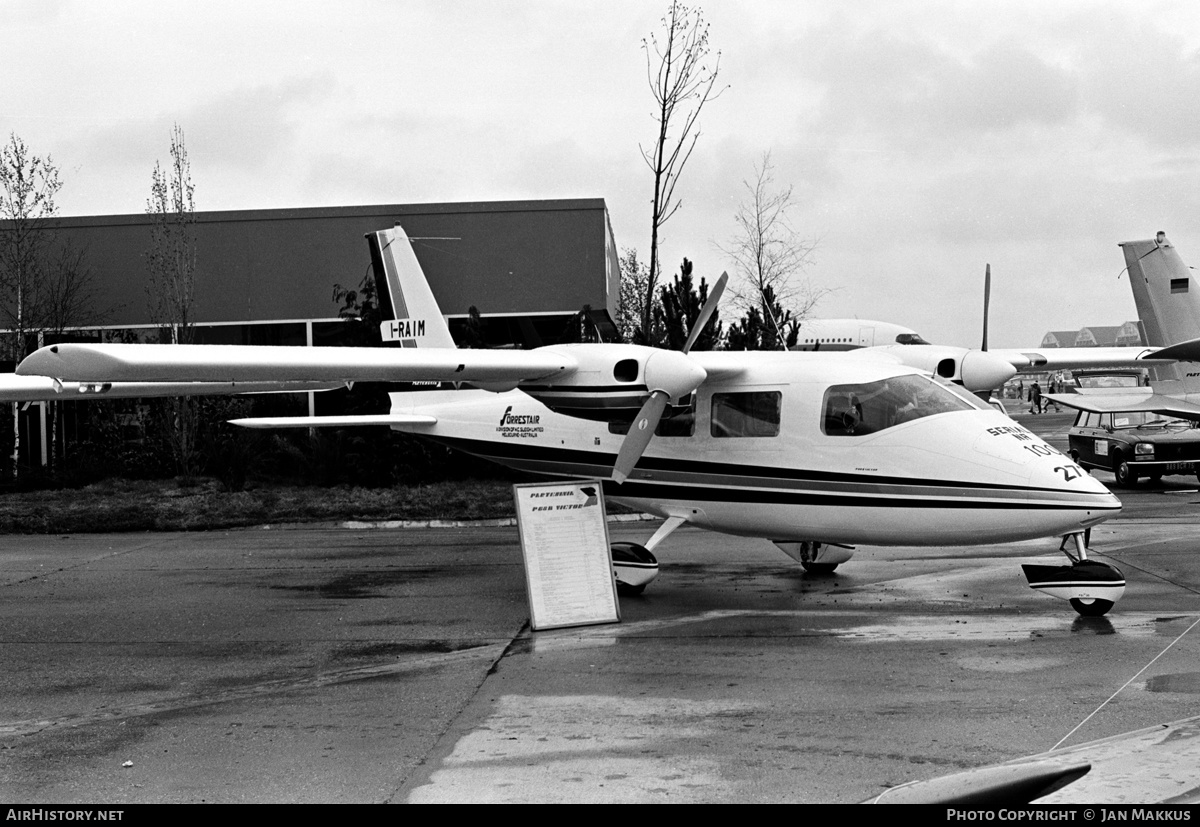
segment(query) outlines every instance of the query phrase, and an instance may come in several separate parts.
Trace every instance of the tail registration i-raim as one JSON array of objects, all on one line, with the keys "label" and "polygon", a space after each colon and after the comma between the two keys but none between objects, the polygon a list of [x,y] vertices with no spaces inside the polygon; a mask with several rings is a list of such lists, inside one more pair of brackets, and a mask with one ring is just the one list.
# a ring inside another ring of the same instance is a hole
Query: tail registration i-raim
[{"label": "tail registration i-raim", "polygon": [[[665,519],[647,543],[621,552],[634,556],[641,590],[653,551],[674,529],[686,524],[729,534],[766,538],[814,572],[829,571],[851,557],[854,544],[967,546],[1081,533],[1118,512],[1121,504],[1105,487],[1040,439],[957,386],[883,355],[812,352],[700,352],[690,350],[720,297],[722,276],[681,352],[624,344],[553,345],[526,351],[456,350],[406,234],[398,228],[368,235],[381,296],[392,307],[402,348],[351,348],[170,345],[59,345],[41,349],[20,365],[19,372],[76,381],[446,381],[457,389],[393,393],[391,414],[368,417],[241,419],[247,427],[303,427],[381,424],[423,435],[486,459],[546,477],[604,477],[607,497]],[[1112,604],[1085,595],[1075,608],[1092,614]],[[614,548],[618,580],[624,575]],[[1080,539],[1077,560],[1087,558]]]}]

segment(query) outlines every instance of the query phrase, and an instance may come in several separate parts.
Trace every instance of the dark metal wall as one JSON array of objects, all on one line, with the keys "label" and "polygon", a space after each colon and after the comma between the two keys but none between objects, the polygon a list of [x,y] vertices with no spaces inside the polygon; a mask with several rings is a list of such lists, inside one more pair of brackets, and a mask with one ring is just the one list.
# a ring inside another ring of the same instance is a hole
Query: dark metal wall
[{"label": "dark metal wall", "polygon": [[[334,282],[356,288],[371,264],[364,234],[400,223],[414,240],[415,250],[445,315],[466,314],[472,304],[483,314],[574,313],[586,304],[616,316],[619,278],[617,255],[603,199],[404,205],[197,213],[198,270],[195,321],[199,323],[334,318],[338,308],[331,299]],[[146,215],[61,218],[55,226],[73,245],[83,248],[108,312],[102,323],[107,326],[148,325],[146,251],[151,236]]]}]

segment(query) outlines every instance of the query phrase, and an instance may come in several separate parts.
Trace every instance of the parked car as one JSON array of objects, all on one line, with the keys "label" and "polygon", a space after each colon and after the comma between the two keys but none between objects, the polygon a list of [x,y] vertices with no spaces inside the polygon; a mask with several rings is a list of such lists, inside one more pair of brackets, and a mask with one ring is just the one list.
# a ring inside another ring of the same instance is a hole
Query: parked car
[{"label": "parked car", "polygon": [[1086,468],[1112,471],[1119,487],[1133,487],[1141,476],[1156,480],[1167,474],[1194,474],[1200,467],[1200,423],[1146,412],[1094,413],[1080,411],[1068,433],[1070,454],[1076,463]]}]

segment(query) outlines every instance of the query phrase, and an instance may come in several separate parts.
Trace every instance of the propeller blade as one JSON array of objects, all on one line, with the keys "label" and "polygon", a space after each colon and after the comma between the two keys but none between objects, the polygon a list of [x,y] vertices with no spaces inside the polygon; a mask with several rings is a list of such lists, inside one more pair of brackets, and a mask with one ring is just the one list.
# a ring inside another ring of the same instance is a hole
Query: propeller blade
[{"label": "propeller blade", "polygon": [[700,336],[714,312],[728,280],[727,272],[723,272],[714,285],[696,322],[691,330],[681,352],[687,354]]},{"label": "propeller blade", "polygon": [[618,483],[622,483],[627,479],[649,443],[670,399],[665,391],[654,391],[641,408],[622,444],[613,471],[612,478]]},{"label": "propeller blade", "polygon": [[990,263],[986,265],[985,274],[985,289],[983,315],[983,333],[981,350],[988,351],[988,326],[991,282]]}]

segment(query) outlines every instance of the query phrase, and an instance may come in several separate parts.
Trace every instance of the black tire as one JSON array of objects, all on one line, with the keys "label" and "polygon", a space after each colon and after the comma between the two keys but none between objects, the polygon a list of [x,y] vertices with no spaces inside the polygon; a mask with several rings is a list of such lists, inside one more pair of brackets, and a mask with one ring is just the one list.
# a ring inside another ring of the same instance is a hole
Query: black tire
[{"label": "black tire", "polygon": [[835,563],[802,562],[801,565],[809,574],[818,575],[829,575],[833,573],[839,564]]},{"label": "black tire", "polygon": [[1080,599],[1070,599],[1071,606],[1076,610],[1079,615],[1086,617],[1099,617],[1104,615],[1114,606],[1113,602],[1097,598],[1087,602]]},{"label": "black tire", "polygon": [[645,590],[647,584],[643,584],[635,586],[626,584],[618,580],[616,584],[618,595],[625,596],[637,596],[642,594]]},{"label": "black tire", "polygon": [[1113,470],[1116,486],[1124,488],[1131,488],[1136,486],[1138,477],[1136,470],[1127,462],[1124,453],[1119,453],[1114,457],[1113,466]]}]

